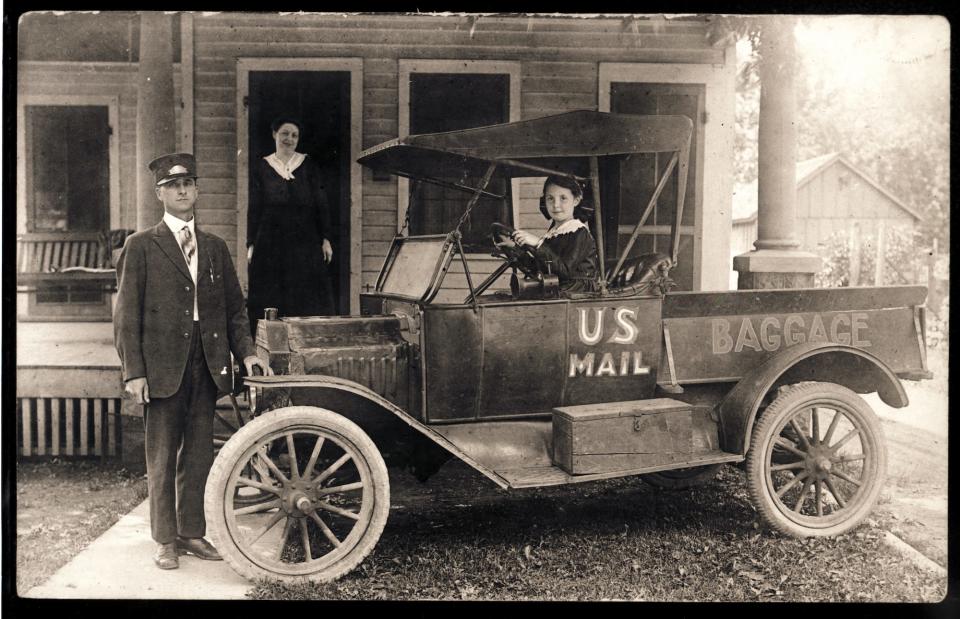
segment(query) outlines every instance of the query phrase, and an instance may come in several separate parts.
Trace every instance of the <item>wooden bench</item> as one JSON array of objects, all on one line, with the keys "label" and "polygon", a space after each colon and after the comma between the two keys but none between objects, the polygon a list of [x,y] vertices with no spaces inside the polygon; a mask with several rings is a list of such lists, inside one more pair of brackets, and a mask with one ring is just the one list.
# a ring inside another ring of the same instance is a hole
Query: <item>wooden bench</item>
[{"label": "wooden bench", "polygon": [[89,232],[50,232],[21,234],[17,238],[17,292],[27,294],[26,312],[19,311],[21,320],[105,320],[111,318],[110,293],[116,289],[116,275],[113,266],[113,251],[131,231],[119,230],[107,233]]}]

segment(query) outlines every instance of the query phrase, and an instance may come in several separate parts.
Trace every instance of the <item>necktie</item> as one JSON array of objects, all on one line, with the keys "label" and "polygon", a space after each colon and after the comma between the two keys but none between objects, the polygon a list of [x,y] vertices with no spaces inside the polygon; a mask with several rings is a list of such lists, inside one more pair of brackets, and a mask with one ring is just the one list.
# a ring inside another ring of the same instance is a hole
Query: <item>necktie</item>
[{"label": "necktie", "polygon": [[193,256],[196,250],[195,242],[188,226],[184,226],[180,231],[179,238],[179,242],[183,253],[186,259],[188,265],[190,265]]}]

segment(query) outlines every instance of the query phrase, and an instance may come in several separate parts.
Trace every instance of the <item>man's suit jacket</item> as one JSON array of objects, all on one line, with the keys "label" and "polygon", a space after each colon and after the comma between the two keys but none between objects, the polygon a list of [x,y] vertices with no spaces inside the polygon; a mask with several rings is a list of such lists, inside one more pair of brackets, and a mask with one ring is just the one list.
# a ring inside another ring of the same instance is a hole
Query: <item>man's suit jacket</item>
[{"label": "man's suit jacket", "polygon": [[[170,397],[178,390],[188,359],[193,324],[194,284],[179,243],[167,225],[162,221],[152,228],[136,233],[127,238],[117,266],[118,292],[114,316],[115,343],[121,360],[123,380],[146,376],[150,398]],[[242,292],[226,243],[219,237],[203,232],[195,227],[198,260],[197,296],[202,344],[207,365],[219,391],[225,394],[231,392],[233,376],[230,351],[239,359],[255,354]]]}]

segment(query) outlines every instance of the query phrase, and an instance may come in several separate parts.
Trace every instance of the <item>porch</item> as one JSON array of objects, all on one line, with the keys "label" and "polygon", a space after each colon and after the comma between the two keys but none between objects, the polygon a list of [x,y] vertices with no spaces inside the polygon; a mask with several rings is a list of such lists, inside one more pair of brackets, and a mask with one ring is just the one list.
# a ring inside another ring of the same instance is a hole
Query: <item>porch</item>
[{"label": "porch", "polygon": [[128,415],[139,416],[139,411],[122,400],[122,383],[119,359],[113,344],[112,324],[108,322],[18,322],[16,333],[16,386],[17,452],[19,457],[87,457],[114,458],[123,456],[122,414],[127,413],[128,421],[136,421]]}]

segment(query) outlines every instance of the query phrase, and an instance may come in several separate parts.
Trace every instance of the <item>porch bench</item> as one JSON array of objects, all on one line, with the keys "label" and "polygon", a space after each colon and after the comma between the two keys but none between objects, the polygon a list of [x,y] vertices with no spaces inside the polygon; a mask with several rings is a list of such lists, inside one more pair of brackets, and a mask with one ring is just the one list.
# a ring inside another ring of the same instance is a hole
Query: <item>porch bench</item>
[{"label": "porch bench", "polygon": [[119,241],[120,245],[130,231],[119,230],[107,233],[87,232],[50,232],[21,234],[17,238],[17,291],[28,295],[27,312],[19,317],[24,320],[108,320],[110,316],[110,293],[116,290],[116,274],[113,265],[112,251]]}]

